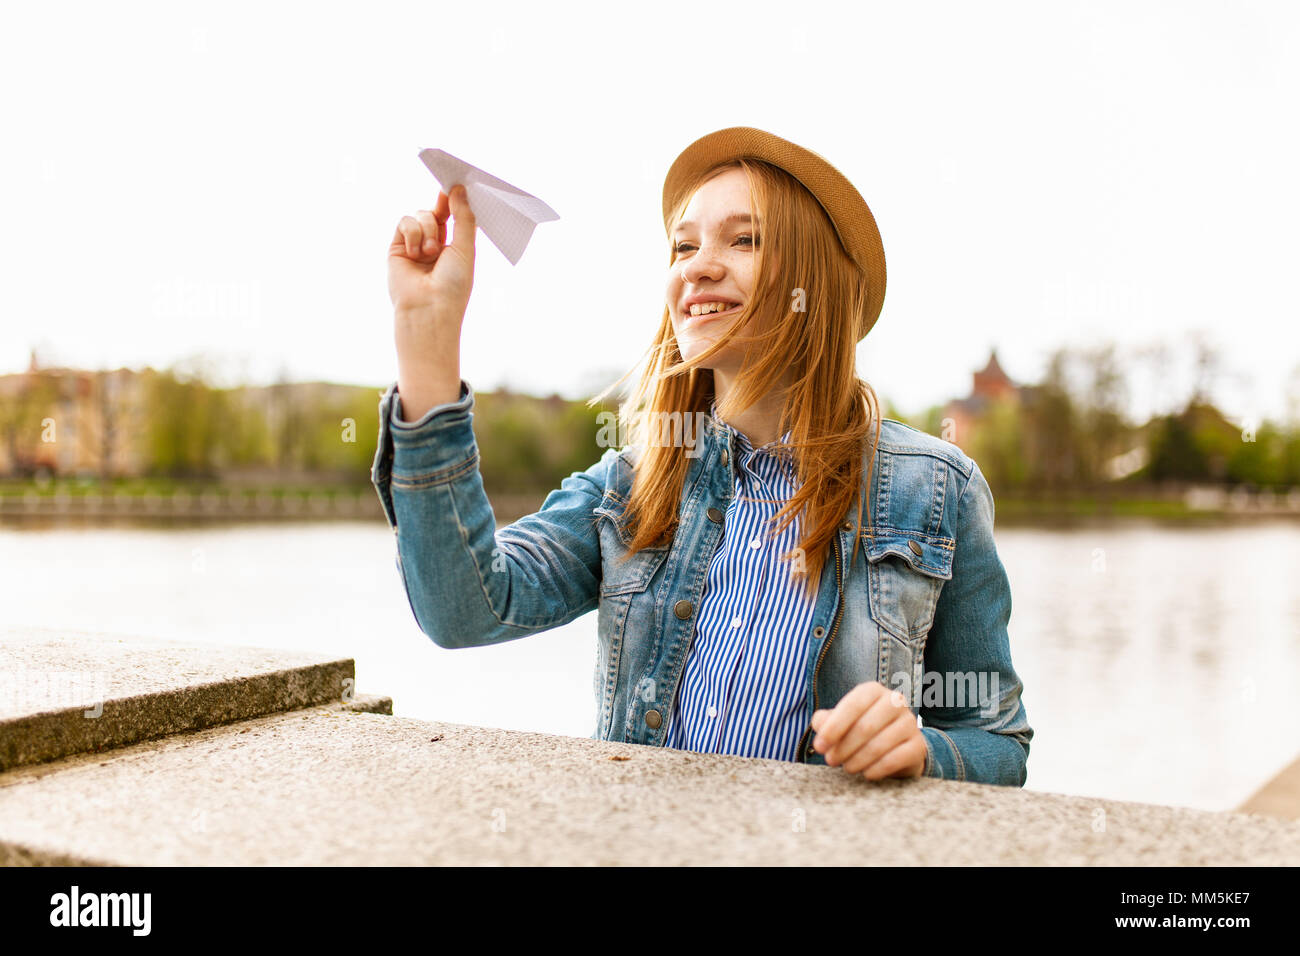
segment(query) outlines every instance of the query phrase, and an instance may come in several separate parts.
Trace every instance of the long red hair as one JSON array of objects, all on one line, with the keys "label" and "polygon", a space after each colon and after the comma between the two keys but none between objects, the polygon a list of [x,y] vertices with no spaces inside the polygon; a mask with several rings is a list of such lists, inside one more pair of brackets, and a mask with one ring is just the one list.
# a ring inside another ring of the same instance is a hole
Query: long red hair
[{"label": "long red hair", "polygon": [[[846,514],[856,508],[858,529],[871,520],[861,512],[859,489],[869,481],[880,431],[879,401],[873,389],[856,374],[856,327],[866,302],[867,275],[845,252],[823,207],[799,181],[779,167],[760,160],[742,158],[708,170],[689,191],[669,220],[669,236],[699,185],[728,168],[741,167],[749,179],[751,202],[761,239],[757,244],[755,288],[741,313],[712,346],[689,362],[682,360],[667,304],[658,331],[644,358],[646,364],[636,389],[619,407],[620,432],[636,450],[634,478],[623,517],[632,531],[630,552],[670,542],[677,526],[683,485],[691,461],[682,442],[663,442],[660,424],[675,413],[684,421],[708,410],[715,396],[712,370],[700,366],[730,342],[753,316],[754,328],[744,340],[745,356],[735,388],[717,405],[718,416],[728,421],[774,389],[784,389],[778,435],[790,430],[790,441],[778,448],[791,454],[800,488],[775,516],[780,531],[801,514],[799,548],[783,555],[797,578],[802,564],[804,586],[811,594],[823,570],[828,548]],[[589,402],[594,405],[608,396],[634,369]],[[871,445],[864,476],[864,449]],[[669,265],[677,258],[669,242]]]}]

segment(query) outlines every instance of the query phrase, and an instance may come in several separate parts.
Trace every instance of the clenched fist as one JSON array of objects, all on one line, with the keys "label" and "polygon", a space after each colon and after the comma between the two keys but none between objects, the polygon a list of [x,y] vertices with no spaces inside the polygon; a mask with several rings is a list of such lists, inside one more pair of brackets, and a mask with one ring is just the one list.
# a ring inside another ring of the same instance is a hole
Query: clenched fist
[{"label": "clenched fist", "polygon": [[927,747],[916,718],[899,691],[890,691],[877,681],[860,684],[844,696],[832,710],[816,710],[810,724],[817,733],[812,744],[830,766],[842,765],[845,771],[876,780],[886,777],[917,777],[924,772]]}]

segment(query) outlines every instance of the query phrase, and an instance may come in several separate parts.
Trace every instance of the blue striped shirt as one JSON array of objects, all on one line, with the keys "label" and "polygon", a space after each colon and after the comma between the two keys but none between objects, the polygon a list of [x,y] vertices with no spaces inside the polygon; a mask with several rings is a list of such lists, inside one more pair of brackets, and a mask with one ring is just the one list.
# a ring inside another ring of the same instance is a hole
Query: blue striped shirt
[{"label": "blue striped shirt", "polygon": [[[816,595],[806,596],[798,579],[790,576],[791,561],[781,561],[781,555],[799,545],[801,524],[798,517],[779,535],[773,535],[773,517],[798,487],[792,459],[768,444],[755,450],[744,434],[716,418],[716,402],[709,413],[734,436],[736,487],[724,518],[723,537],[711,561],[697,617],[694,639],[668,722],[664,746],[694,751],[794,760],[799,741],[807,725],[805,675],[809,634]],[[752,497],[776,499],[773,503],[745,500]]]}]

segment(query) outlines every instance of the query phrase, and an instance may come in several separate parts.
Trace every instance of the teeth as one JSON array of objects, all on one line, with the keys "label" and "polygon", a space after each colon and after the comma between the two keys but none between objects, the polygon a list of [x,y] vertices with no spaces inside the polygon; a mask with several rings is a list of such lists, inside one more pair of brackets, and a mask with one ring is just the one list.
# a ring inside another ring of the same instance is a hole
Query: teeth
[{"label": "teeth", "polygon": [[690,308],[690,315],[695,316],[717,312],[724,311],[732,307],[730,304],[722,302],[707,302],[709,303],[693,304]]}]

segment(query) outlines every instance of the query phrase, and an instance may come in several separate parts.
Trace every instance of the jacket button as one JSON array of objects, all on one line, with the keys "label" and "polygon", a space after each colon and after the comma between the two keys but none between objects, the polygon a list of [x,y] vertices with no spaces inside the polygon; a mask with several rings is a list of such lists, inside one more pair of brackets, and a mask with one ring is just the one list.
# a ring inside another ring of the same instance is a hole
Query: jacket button
[{"label": "jacket button", "polygon": [[662,720],[661,714],[656,710],[647,710],[645,717],[646,725],[652,729],[657,729],[661,726]]},{"label": "jacket button", "polygon": [[915,540],[909,540],[908,545],[910,549],[915,554],[919,556],[922,555],[923,551],[920,545]]},{"label": "jacket button", "polygon": [[681,619],[686,619],[690,617],[693,611],[693,606],[691,602],[686,600],[680,600],[674,604],[674,613]]},{"label": "jacket button", "polygon": [[721,451],[720,458],[722,464],[724,465],[728,464],[729,456],[727,449],[723,448]]},{"label": "jacket button", "polygon": [[819,639],[823,636],[824,632],[824,627],[818,625],[814,630],[814,637]]},{"label": "jacket button", "polygon": [[854,528],[852,522],[845,522],[843,526],[843,530],[850,531]]},{"label": "jacket button", "polygon": [[707,509],[707,515],[710,520],[716,523],[722,523],[724,519],[724,513],[719,509],[715,507],[711,507]]}]

